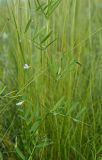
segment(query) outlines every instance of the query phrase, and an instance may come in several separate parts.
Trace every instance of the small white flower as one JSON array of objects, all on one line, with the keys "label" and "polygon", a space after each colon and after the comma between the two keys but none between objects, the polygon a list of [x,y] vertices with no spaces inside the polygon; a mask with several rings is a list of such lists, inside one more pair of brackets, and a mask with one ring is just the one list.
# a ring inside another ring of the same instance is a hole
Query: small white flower
[{"label": "small white flower", "polygon": [[5,31],[2,36],[3,40],[4,40],[8,39],[8,35]]},{"label": "small white flower", "polygon": [[16,106],[20,106],[25,102],[23,101],[16,103]]},{"label": "small white flower", "polygon": [[31,67],[27,64],[24,64],[24,69],[26,70],[30,68]]}]

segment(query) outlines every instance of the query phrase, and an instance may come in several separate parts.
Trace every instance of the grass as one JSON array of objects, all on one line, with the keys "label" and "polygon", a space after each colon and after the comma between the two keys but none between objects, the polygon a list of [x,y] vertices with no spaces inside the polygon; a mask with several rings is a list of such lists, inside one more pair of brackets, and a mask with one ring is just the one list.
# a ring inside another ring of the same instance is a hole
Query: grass
[{"label": "grass", "polygon": [[102,21],[101,14],[102,4],[101,0],[87,0],[83,1],[79,0],[29,0],[25,1],[19,0],[9,0],[0,5],[0,76],[0,160],[102,160],[102,124],[102,113],[101,109],[102,105],[102,43]]}]

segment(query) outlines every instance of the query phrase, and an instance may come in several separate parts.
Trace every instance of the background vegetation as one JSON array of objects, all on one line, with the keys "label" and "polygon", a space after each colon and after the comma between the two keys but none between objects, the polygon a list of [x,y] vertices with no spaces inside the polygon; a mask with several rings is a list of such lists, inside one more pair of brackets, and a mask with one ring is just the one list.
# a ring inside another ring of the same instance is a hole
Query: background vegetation
[{"label": "background vegetation", "polygon": [[102,15],[102,0],[26,0],[15,0],[1,2],[0,7],[0,160],[102,160]]}]

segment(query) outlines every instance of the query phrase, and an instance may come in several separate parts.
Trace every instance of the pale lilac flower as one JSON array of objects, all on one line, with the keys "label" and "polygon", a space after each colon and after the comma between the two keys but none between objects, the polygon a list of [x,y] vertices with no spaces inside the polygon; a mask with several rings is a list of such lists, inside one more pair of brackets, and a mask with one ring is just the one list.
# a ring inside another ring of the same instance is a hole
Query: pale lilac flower
[{"label": "pale lilac flower", "polygon": [[16,106],[20,106],[25,102],[23,101],[19,101],[21,102],[17,102],[16,105]]},{"label": "pale lilac flower", "polygon": [[26,70],[30,68],[31,67],[27,64],[24,64],[24,69]]},{"label": "pale lilac flower", "polygon": [[5,31],[2,36],[3,40],[7,40],[8,39],[8,35]]}]

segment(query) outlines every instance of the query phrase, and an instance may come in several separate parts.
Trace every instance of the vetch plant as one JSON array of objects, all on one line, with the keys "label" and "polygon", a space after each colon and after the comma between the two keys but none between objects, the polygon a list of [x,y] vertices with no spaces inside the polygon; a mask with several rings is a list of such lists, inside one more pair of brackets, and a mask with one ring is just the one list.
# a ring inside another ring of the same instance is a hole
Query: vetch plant
[{"label": "vetch plant", "polygon": [[101,145],[102,141],[102,70],[102,19],[100,7],[97,7],[97,0],[82,0],[33,0],[6,0],[5,5],[0,3],[0,140],[0,160],[98,160],[101,156],[102,149]]}]

